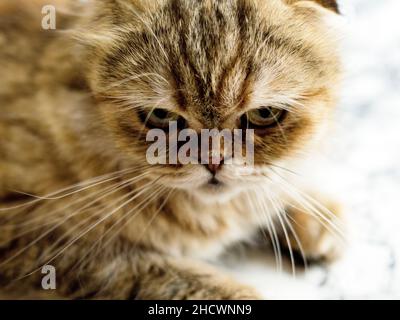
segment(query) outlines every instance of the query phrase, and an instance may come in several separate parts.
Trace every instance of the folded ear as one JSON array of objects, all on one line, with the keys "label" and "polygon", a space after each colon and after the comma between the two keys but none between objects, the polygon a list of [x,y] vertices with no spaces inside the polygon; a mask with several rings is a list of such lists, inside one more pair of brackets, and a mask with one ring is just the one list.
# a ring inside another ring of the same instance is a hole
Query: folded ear
[{"label": "folded ear", "polygon": [[323,7],[332,11],[338,14],[340,14],[339,6],[336,0],[286,0],[287,3],[292,4],[302,1],[303,2],[313,2],[318,4]]},{"label": "folded ear", "polygon": [[318,3],[324,7],[333,11],[339,14],[340,12],[339,7],[336,0],[313,0]]}]

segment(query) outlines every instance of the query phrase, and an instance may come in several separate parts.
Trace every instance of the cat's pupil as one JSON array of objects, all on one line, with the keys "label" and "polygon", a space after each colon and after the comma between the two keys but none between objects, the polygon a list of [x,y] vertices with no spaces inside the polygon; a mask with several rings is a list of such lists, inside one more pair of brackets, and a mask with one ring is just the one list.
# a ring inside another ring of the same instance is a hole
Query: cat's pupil
[{"label": "cat's pupil", "polygon": [[160,119],[164,119],[167,118],[168,114],[169,113],[165,110],[161,109],[155,109],[153,112],[153,113],[156,117]]},{"label": "cat's pupil", "polygon": [[259,112],[260,116],[263,118],[269,118],[271,115],[271,111],[269,109],[265,108],[264,109],[260,109]]}]

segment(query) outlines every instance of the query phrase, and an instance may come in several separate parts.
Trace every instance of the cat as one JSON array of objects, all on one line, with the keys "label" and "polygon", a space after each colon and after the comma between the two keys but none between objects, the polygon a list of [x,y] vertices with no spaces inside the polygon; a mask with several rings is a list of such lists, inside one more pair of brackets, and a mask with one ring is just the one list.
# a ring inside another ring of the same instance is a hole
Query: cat
[{"label": "cat", "polygon": [[[315,148],[335,109],[340,82],[341,66],[336,33],[330,22],[340,15],[336,1],[260,0],[105,0],[80,3],[73,1],[2,1],[0,8],[0,56],[2,75],[0,79],[0,282],[7,291],[15,293],[41,289],[41,266],[49,264],[56,268],[58,297],[75,299],[262,299],[256,289],[237,282],[207,263],[221,254],[227,247],[269,232],[275,254],[287,249],[292,253],[298,251],[307,259],[333,259],[340,251],[335,231],[340,224],[339,211],[333,202],[314,198],[315,193],[295,186],[293,173],[302,156]],[[213,129],[254,129],[254,168],[224,164],[222,156],[216,165],[150,165],[146,159],[146,134],[152,127],[164,130],[171,119],[194,131]],[[42,30],[42,5],[54,3],[57,13],[56,30]]]}]

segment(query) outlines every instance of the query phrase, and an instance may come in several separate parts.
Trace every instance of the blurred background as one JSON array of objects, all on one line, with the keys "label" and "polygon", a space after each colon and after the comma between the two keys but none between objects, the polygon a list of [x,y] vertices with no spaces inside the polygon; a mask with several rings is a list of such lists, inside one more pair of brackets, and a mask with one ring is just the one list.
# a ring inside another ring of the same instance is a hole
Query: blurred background
[{"label": "blurred background", "polygon": [[345,207],[344,212],[348,221],[349,239],[344,257],[339,261],[329,266],[311,266],[306,273],[299,269],[295,278],[290,272],[277,272],[273,260],[267,257],[258,257],[250,260],[242,259],[229,264],[229,268],[238,279],[256,286],[268,299],[400,299],[400,36],[400,0],[341,0],[340,4],[344,20],[342,45],[343,57],[346,71],[341,100],[336,117],[336,127],[334,139],[323,155],[326,161],[322,170],[326,180],[325,184],[340,196]]}]

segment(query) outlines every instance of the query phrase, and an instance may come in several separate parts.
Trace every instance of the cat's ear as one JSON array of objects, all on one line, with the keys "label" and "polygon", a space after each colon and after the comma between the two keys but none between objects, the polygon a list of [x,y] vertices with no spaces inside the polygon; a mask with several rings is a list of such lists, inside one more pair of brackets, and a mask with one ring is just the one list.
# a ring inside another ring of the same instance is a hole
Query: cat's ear
[{"label": "cat's ear", "polygon": [[317,3],[323,7],[331,10],[338,14],[340,14],[340,11],[339,6],[336,0],[311,0]]},{"label": "cat's ear", "polygon": [[339,6],[336,0],[285,0],[288,4],[305,5],[312,3],[322,7],[326,9],[330,10],[338,14],[340,14],[340,11]]},{"label": "cat's ear", "polygon": [[330,34],[338,39],[337,37],[345,32],[346,21],[343,15],[340,14],[340,10],[338,4],[336,0],[283,0],[286,4],[290,6],[300,15],[308,22],[313,21],[313,24],[328,27],[325,32],[330,32]]}]

